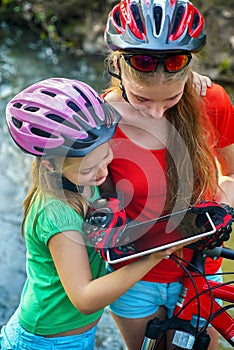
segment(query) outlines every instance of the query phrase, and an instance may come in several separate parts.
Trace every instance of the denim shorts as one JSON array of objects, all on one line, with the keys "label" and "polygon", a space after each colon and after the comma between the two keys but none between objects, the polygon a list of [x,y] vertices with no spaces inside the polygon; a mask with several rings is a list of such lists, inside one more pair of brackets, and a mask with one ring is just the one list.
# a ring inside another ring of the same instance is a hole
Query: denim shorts
[{"label": "denim shorts", "polygon": [[[160,306],[164,306],[166,309],[168,318],[172,317],[174,309],[180,293],[182,285],[180,282],[164,283],[151,282],[143,281],[139,281],[125,293],[121,296],[108,307],[109,311],[118,316],[126,318],[140,318],[147,317],[154,314],[158,310]],[[209,279],[218,282],[222,282],[222,275],[216,275],[209,276]],[[206,322],[203,318],[199,318],[199,327],[204,326]],[[198,317],[194,316],[191,322],[195,328],[197,324],[197,318]],[[110,274],[113,271],[109,265],[107,270]],[[220,269],[217,273],[221,272]],[[219,300],[216,301],[220,302]]]},{"label": "denim shorts", "polygon": [[17,310],[6,325],[2,327],[0,335],[0,350],[45,350],[58,350],[56,349],[63,350],[61,349],[68,350],[72,349],[77,350],[93,350],[95,346],[95,335],[97,326],[86,332],[81,334],[61,337],[48,338],[31,333],[22,328],[18,321]]}]

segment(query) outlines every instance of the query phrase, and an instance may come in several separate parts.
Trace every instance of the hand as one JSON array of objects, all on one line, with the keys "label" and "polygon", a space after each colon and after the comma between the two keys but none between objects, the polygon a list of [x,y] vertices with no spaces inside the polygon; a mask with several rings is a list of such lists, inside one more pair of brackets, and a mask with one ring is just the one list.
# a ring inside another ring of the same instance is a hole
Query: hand
[{"label": "hand", "polygon": [[209,214],[215,226],[217,231],[227,228],[232,222],[232,208],[225,204],[220,204],[216,202],[212,201],[204,201],[199,203],[192,206],[191,211],[196,214],[197,214],[196,224],[198,228],[207,223],[207,219],[206,214],[207,212]]},{"label": "hand", "polygon": [[191,210],[193,213],[197,214],[196,223],[198,228],[202,226],[208,227],[208,230],[210,224],[208,219],[206,213],[208,213],[215,227],[216,231],[211,235],[205,237],[198,240],[197,245],[201,250],[205,248],[210,249],[217,247],[222,245],[222,243],[230,238],[230,233],[232,232],[233,210],[231,207],[225,204],[220,204],[216,202],[212,201],[204,201],[197,204],[192,207]]},{"label": "hand", "polygon": [[193,72],[193,83],[197,90],[200,92],[201,96],[206,96],[207,87],[211,87],[212,83],[210,78],[206,76],[198,74],[199,73]]},{"label": "hand", "polygon": [[149,254],[150,258],[155,260],[156,263],[160,260],[164,258],[165,259],[171,258],[170,257],[170,255],[175,252],[180,250],[188,243],[184,243],[176,246],[170,247],[170,248],[159,251]]},{"label": "hand", "polygon": [[120,257],[134,253],[136,251],[134,246],[131,244],[124,244],[123,240],[124,236],[124,230],[127,220],[125,211],[122,207],[121,202],[116,198],[111,198],[106,199],[100,199],[94,202],[87,215],[85,221],[83,225],[83,230],[87,239],[104,260],[107,260],[106,254],[107,248],[111,249],[111,256]]}]

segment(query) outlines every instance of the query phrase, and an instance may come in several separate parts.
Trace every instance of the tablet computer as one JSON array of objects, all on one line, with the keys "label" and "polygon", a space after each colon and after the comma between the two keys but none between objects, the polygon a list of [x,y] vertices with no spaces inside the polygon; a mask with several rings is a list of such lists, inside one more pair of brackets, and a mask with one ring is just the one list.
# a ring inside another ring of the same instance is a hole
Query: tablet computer
[{"label": "tablet computer", "polygon": [[146,222],[137,222],[133,221],[127,224],[123,229],[123,235],[122,233],[123,241],[119,241],[119,246],[124,245],[132,242],[136,248],[136,252],[123,256],[119,257],[112,253],[111,247],[107,249],[107,261],[112,264],[143,256],[147,254],[172,247],[184,243],[189,243],[195,239],[199,239],[217,232],[215,226],[208,213],[204,214],[202,222],[200,221],[198,226],[197,214],[193,213],[191,209],[187,209],[181,211],[172,213]]}]

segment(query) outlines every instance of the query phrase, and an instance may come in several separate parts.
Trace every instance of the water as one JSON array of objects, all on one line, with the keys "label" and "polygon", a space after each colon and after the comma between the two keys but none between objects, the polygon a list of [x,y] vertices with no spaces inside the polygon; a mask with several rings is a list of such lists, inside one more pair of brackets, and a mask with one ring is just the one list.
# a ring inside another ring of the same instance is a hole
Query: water
[{"label": "water", "polygon": [[[48,43],[41,43],[31,33],[7,27],[3,22],[3,29],[7,32],[8,36],[0,46],[0,62],[1,66],[0,79],[0,199],[0,220],[1,224],[0,265],[1,270],[0,285],[0,327],[9,317],[18,304],[21,290],[25,277],[25,253],[24,244],[20,234],[20,227],[22,216],[22,203],[28,183],[28,171],[32,157],[24,155],[14,145],[8,134],[5,122],[5,106],[8,100],[23,88],[39,80],[58,76],[78,79],[88,83],[100,92],[105,87],[107,76],[103,74],[104,68],[103,61],[104,57],[99,56],[76,59],[65,54],[56,52]],[[98,328],[97,341],[97,350],[124,350],[125,348],[118,332],[113,322],[107,312],[105,312]],[[219,349],[226,350],[232,348],[225,342],[221,343]],[[230,268],[230,262],[227,262],[227,268]]]}]

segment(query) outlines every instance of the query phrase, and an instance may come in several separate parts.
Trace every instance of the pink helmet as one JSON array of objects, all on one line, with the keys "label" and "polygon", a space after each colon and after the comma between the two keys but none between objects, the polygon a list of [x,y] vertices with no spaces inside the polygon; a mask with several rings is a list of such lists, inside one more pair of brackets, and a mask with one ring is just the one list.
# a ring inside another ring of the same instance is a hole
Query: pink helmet
[{"label": "pink helmet", "polygon": [[6,117],[10,133],[17,145],[26,152],[38,156],[54,157],[52,156],[83,157],[95,148],[111,139],[121,117],[116,110],[100,98],[96,91],[86,84],[80,81],[62,78],[51,78],[36,83],[25,89],[8,102],[6,109]]},{"label": "pink helmet", "polygon": [[183,51],[192,52],[198,51],[203,47],[206,42],[206,35],[204,31],[204,19],[196,7],[188,0],[123,0],[113,8],[108,17],[105,33],[105,39],[107,43],[112,50],[140,50],[145,51],[147,50],[159,52]]}]

